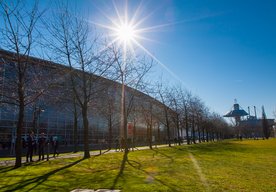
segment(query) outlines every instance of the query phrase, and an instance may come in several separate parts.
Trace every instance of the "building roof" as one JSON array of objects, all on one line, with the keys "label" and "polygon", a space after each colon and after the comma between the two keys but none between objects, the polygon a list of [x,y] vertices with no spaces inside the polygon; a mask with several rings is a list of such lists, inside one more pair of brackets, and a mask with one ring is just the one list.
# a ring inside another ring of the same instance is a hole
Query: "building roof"
[{"label": "building roof", "polygon": [[224,117],[239,117],[248,115],[248,114],[245,110],[241,109],[235,109],[233,110],[232,110],[224,115]]}]

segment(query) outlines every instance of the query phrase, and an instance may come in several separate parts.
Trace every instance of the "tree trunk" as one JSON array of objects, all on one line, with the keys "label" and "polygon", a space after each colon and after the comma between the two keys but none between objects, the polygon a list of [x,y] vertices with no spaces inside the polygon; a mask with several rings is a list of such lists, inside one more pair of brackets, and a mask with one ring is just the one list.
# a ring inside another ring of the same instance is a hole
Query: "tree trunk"
[{"label": "tree trunk", "polygon": [[149,134],[149,143],[150,147],[149,145],[150,149],[152,149],[152,126],[153,122],[152,111],[152,104],[151,106],[151,110],[150,119]]},{"label": "tree trunk", "polygon": [[77,112],[75,106],[74,108],[74,120],[73,135],[74,133],[73,138],[74,151],[72,152],[76,153],[78,150],[78,132],[77,128],[78,130],[78,125]]},{"label": "tree trunk", "polygon": [[108,143],[109,144],[108,149],[111,150],[112,144],[112,116],[113,115],[109,114],[109,118],[108,123],[109,130]]},{"label": "tree trunk", "polygon": [[200,125],[198,124],[197,126],[198,130],[197,128],[198,132],[198,138],[200,144],[201,142],[201,136],[200,129]]},{"label": "tree trunk", "polygon": [[160,126],[158,122],[157,133],[157,143],[160,144],[161,144],[160,131]]},{"label": "tree trunk", "polygon": [[151,150],[152,148],[152,123],[149,128],[149,146]]},{"label": "tree trunk", "polygon": [[180,131],[179,120],[179,114],[177,114],[176,122],[177,124],[177,135],[178,139],[177,137],[178,142],[178,145],[181,145],[180,135]]},{"label": "tree trunk", "polygon": [[205,142],[205,129],[206,128],[202,127],[202,141]]},{"label": "tree trunk", "polygon": [[187,143],[189,146],[190,142],[189,133],[188,123],[186,123],[187,125],[186,126],[186,130],[185,128],[186,134]]},{"label": "tree trunk", "polygon": [[24,118],[24,112],[25,108],[24,101],[24,77],[22,73],[21,72],[21,66],[18,66],[19,73],[18,76],[19,81],[18,86],[19,105],[19,110],[17,126],[16,145],[16,151],[15,149],[16,155],[15,168],[21,167],[22,163],[22,143],[21,138],[23,126]]},{"label": "tree trunk", "polygon": [[194,115],[192,118],[192,139],[194,144],[196,144],[195,135],[195,128]]},{"label": "tree trunk", "polygon": [[83,139],[84,137],[84,158],[90,158],[89,147],[89,124],[87,114],[88,116],[87,109],[88,111],[87,106],[86,104],[84,107],[83,105],[82,111],[83,123],[84,135]]},{"label": "tree trunk", "polygon": [[134,120],[133,125],[133,140],[132,143],[133,141],[132,145],[134,149],[136,146],[136,120]]},{"label": "tree trunk", "polygon": [[122,88],[121,105],[122,109],[121,110],[122,115],[121,120],[121,131],[120,135],[123,137],[124,141],[124,142],[120,144],[122,145],[123,144],[125,145],[123,146],[125,150],[125,155],[127,154],[129,150],[128,151],[128,146],[127,129],[127,122],[126,105],[126,100],[124,79],[124,76],[122,76]]},{"label": "tree trunk", "polygon": [[73,142],[74,148],[73,152],[76,153],[78,150],[78,129],[77,131],[78,127],[78,119],[77,110],[76,101],[75,97],[73,102],[74,110],[74,118],[73,133]]},{"label": "tree trunk", "polygon": [[190,143],[189,132],[188,117],[186,105],[184,106],[185,110],[185,123],[186,135],[187,143],[189,146]]},{"label": "tree trunk", "polygon": [[171,143],[170,132],[170,127],[169,122],[167,109],[165,109],[166,111],[165,110],[166,115],[165,113],[166,117],[166,121],[167,129],[167,134],[169,147],[171,147]]},{"label": "tree trunk", "polygon": [[212,132],[212,141],[216,140],[215,139],[214,132]]},{"label": "tree trunk", "polygon": [[16,137],[16,148],[15,153],[16,157],[15,168],[21,167],[22,163],[21,164],[22,160],[22,143],[21,138],[23,125],[24,117],[24,105],[21,100],[20,102],[19,111],[17,126]]}]

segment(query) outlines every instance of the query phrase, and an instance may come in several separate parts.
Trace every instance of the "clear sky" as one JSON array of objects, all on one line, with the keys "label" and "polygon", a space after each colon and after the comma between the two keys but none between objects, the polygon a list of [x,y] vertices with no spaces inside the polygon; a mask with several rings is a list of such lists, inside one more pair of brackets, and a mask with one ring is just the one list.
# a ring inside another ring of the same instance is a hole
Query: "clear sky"
[{"label": "clear sky", "polygon": [[[160,66],[156,70],[163,73],[172,83],[181,83],[189,90],[202,99],[211,110],[223,114],[229,111],[235,100],[246,110],[249,105],[253,111],[253,106],[257,107],[258,116],[261,116],[261,106],[264,105],[268,117],[273,118],[273,112],[276,108],[276,36],[276,0],[174,0],[128,0],[127,4],[129,18],[133,17],[135,11],[139,10],[136,16],[137,20],[144,19],[138,27],[143,28],[165,25],[146,32],[142,35],[151,40],[141,40],[141,44],[172,72],[168,72]],[[100,23],[107,25],[111,23],[107,17],[116,18],[115,6],[121,15],[126,1],[116,0],[77,0],[68,1],[78,6],[92,23]]]}]

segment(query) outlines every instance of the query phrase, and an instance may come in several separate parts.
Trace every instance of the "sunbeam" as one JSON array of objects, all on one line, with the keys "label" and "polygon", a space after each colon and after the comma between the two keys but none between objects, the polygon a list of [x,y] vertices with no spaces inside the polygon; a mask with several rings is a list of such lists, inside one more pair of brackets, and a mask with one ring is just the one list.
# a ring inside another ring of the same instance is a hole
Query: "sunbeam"
[{"label": "sunbeam", "polygon": [[171,75],[179,81],[184,85],[186,84],[172,71],[164,64],[158,59],[149,51],[137,41],[134,41],[137,46],[139,47],[148,55],[153,59],[164,69]]},{"label": "sunbeam", "polygon": [[151,13],[144,17],[138,18],[141,14],[142,8],[142,3],[136,8],[132,15],[129,12],[127,2],[121,10],[116,4],[113,0],[113,5],[116,16],[115,18],[111,18],[110,16],[106,14],[101,11],[105,17],[110,23],[106,24],[98,23],[91,21],[89,22],[109,31],[107,37],[110,38],[110,42],[100,51],[107,49],[114,44],[116,44],[122,48],[123,54],[123,60],[126,60],[126,52],[130,51],[135,54],[134,47],[138,48],[153,59],[158,65],[174,78],[178,81],[185,85],[185,83],[172,71],[146,48],[142,44],[140,41],[144,40],[142,41],[158,42],[146,37],[146,34],[157,31],[159,29],[166,27],[172,26],[178,23],[187,22],[189,21],[183,21],[163,24],[147,27],[142,26],[152,13]]}]

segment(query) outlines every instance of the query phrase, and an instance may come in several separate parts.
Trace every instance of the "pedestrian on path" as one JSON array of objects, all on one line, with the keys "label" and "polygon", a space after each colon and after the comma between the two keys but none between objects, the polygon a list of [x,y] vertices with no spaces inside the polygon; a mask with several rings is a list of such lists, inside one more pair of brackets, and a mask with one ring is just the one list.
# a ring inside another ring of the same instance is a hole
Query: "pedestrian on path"
[{"label": "pedestrian on path", "polygon": [[31,130],[27,139],[27,149],[26,162],[29,162],[29,158],[31,163],[32,162],[33,162],[32,158],[33,156],[33,152],[35,145],[35,143],[34,132],[32,131]]},{"label": "pedestrian on path", "polygon": [[53,136],[53,146],[54,152],[53,156],[54,158],[57,154],[58,157],[58,139],[56,135],[54,138]]},{"label": "pedestrian on path", "polygon": [[46,143],[46,139],[44,133],[41,133],[41,134],[38,140],[38,149],[39,157],[39,161],[42,160],[44,160],[44,151]]},{"label": "pedestrian on path", "polygon": [[120,150],[119,141],[118,137],[117,139],[116,137],[115,144],[115,151]]},{"label": "pedestrian on path", "polygon": [[11,141],[11,145],[10,154],[13,155],[14,155],[15,151],[15,137],[13,134]]}]

